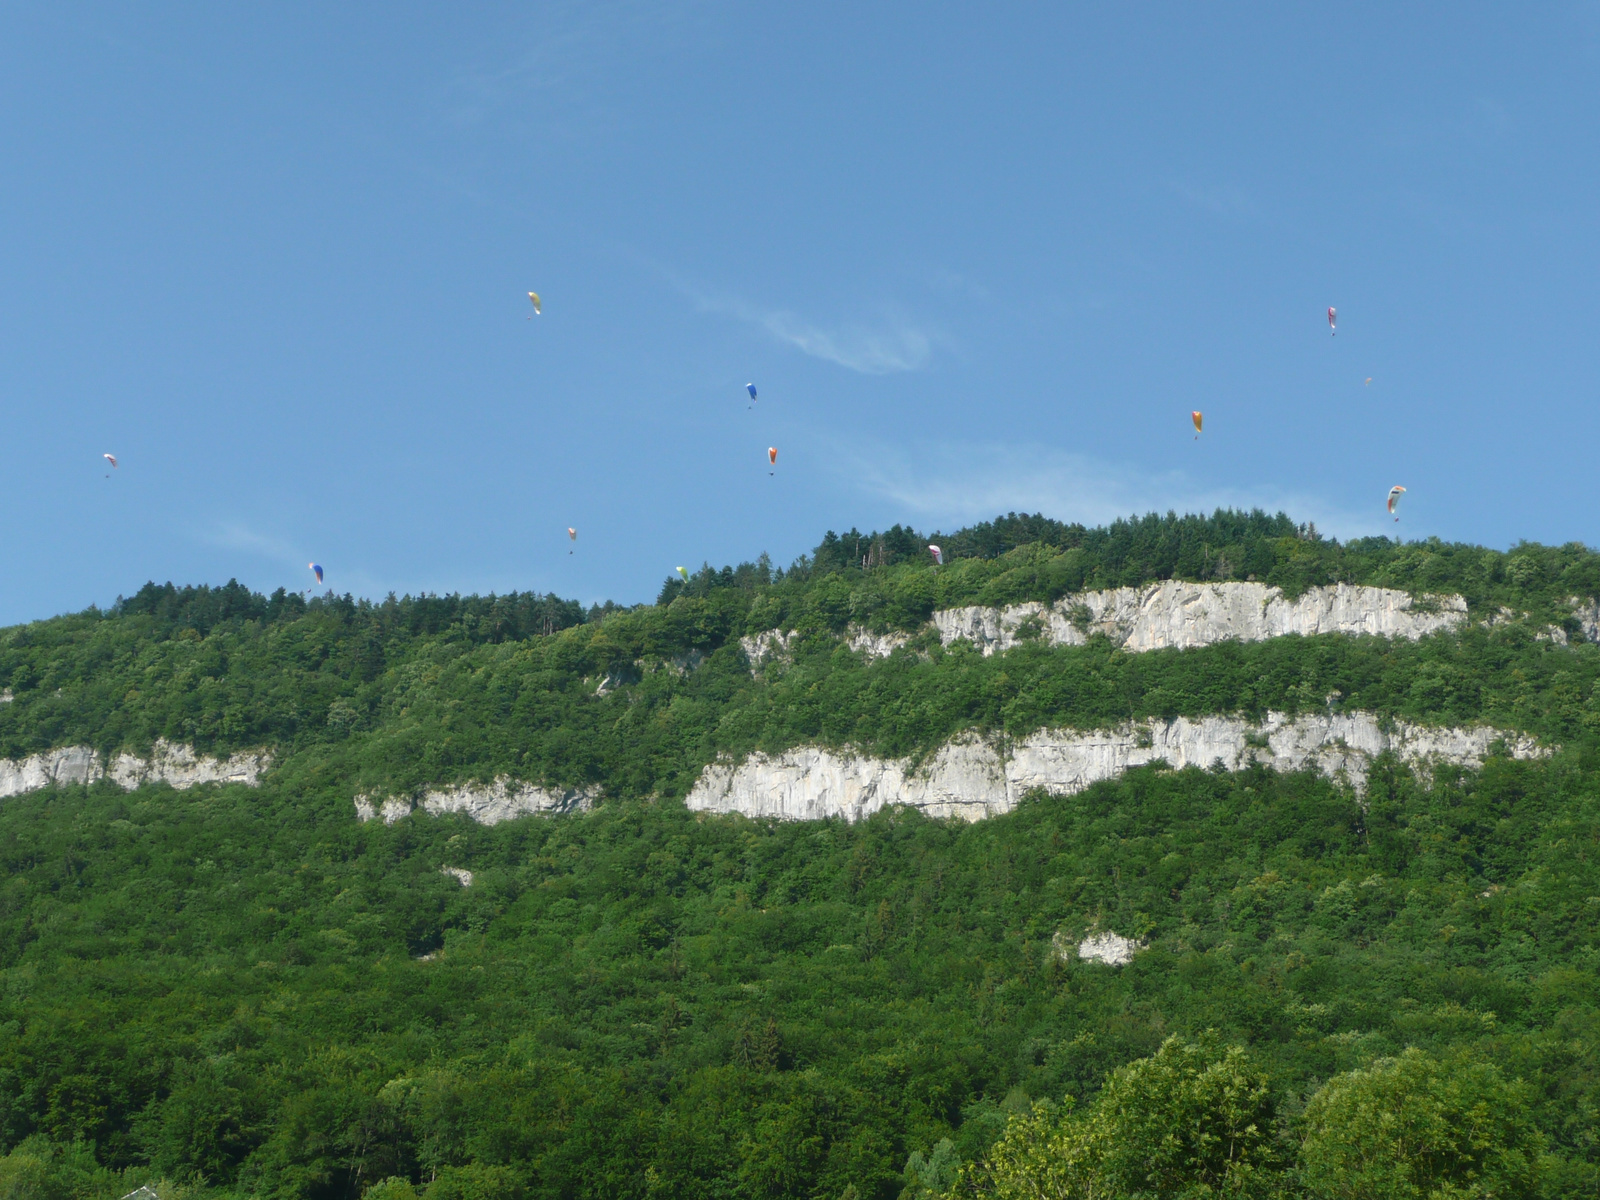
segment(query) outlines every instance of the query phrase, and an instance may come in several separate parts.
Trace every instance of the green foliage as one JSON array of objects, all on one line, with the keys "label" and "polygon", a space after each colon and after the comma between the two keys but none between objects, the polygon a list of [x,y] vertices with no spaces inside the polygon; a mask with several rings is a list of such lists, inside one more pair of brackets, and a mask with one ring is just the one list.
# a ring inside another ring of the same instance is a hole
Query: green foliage
[{"label": "green foliage", "polygon": [[[215,753],[266,747],[275,761],[260,787],[51,788],[0,804],[0,1195],[120,1197],[152,1177],[161,1196],[693,1198],[929,1199],[950,1193],[957,1168],[1052,1143],[1112,1194],[1248,1194],[1357,1177],[1350,1146],[1394,1147],[1388,1130],[1318,1116],[1403,1094],[1420,1127],[1481,1103],[1500,1115],[1404,1178],[1530,1187],[1541,1144],[1545,1191],[1592,1195],[1600,1181],[1600,748],[1600,647],[1536,639],[1572,596],[1596,594],[1587,550],[1327,542],[1279,517],[1222,513],[1210,518],[1154,517],[1091,531],[1018,516],[939,538],[950,564],[936,571],[913,530],[833,538],[786,572],[762,562],[674,578],[653,607],[583,609],[551,597],[391,599],[382,603],[151,586],[115,607],[0,632],[0,757],[83,743],[107,754],[169,738]],[[967,827],[889,811],[859,824],[783,824],[691,814],[677,801],[713,757],[815,742],[917,756],[967,728],[1002,734],[1226,711],[1325,711],[1331,706],[1437,723],[1488,721],[1561,747],[1551,759],[1436,772],[1426,783],[1380,760],[1362,802],[1321,777],[1146,768],[1072,797],[1033,797],[1006,817]],[[1532,617],[1414,643],[1324,636],[1141,655],[1030,642],[991,658],[923,635],[886,660],[867,662],[833,635],[851,625],[913,629],[939,606],[1041,599],[1165,574],[1311,585],[1336,579],[1464,594]],[[352,797],[497,776],[604,790],[597,812],[480,827],[461,817],[357,823]],[[1122,969],[1077,959],[1070,949],[1088,929],[1113,929],[1148,946]],[[751,673],[739,636],[795,628],[788,658]],[[1434,1066],[1394,1081],[1412,1046]]]},{"label": "green foliage", "polygon": [[1305,1114],[1306,1135],[1300,1154],[1308,1195],[1336,1200],[1407,1200],[1442,1197],[1503,1197],[1510,1200],[1536,1195],[1544,1139],[1534,1123],[1524,1087],[1505,1081],[1492,1064],[1467,1060],[1440,1062],[1412,1047],[1395,1058],[1380,1060],[1368,1068],[1333,1077],[1313,1096]]},{"label": "green foliage", "polygon": [[957,1196],[986,1195],[1002,1200],[1075,1200],[1106,1196],[1213,1197],[1269,1197],[1283,1194],[1283,1157],[1275,1143],[1275,1104],[1266,1080],[1239,1046],[1222,1050],[1170,1037],[1156,1054],[1113,1071],[1092,1108],[1080,1114],[1069,1104],[1062,1110],[1043,1102],[1029,1114],[1013,1118],[984,1165],[965,1171]]}]

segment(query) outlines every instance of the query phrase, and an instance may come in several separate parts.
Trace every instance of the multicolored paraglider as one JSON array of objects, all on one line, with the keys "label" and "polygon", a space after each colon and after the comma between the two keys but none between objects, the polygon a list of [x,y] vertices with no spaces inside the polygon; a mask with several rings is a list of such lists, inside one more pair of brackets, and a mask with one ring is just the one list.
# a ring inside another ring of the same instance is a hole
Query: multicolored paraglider
[{"label": "multicolored paraglider", "polygon": [[[774,447],[769,447],[768,453],[769,459],[769,464],[775,466],[778,450]],[[769,476],[776,473],[772,471],[769,471]]]},{"label": "multicolored paraglider", "polygon": [[930,544],[927,547],[930,552],[937,567],[942,565],[942,550],[938,545]]},{"label": "multicolored paraglider", "polygon": [[[109,462],[112,468],[118,468],[118,463],[116,457],[109,453],[105,453],[102,457]],[[109,472],[106,476],[108,480],[110,477]]]},{"label": "multicolored paraglider", "polygon": [[[533,307],[535,316],[542,314],[542,307],[540,297],[536,292],[530,291],[528,297]],[[531,320],[532,316],[527,319]]]},{"label": "multicolored paraglider", "polygon": [[1197,439],[1202,431],[1203,421],[1203,413],[1198,410],[1192,410],[1191,415],[1192,422],[1195,432],[1195,438]]},{"label": "multicolored paraglider", "polygon": [[308,569],[314,573],[318,585],[322,584],[324,576],[323,568],[320,565],[313,562],[308,564]]},{"label": "multicolored paraglider", "polygon": [[[569,535],[569,539],[575,543],[577,535],[574,527],[568,527],[567,531]],[[569,555],[573,553],[573,551],[569,549]]]},{"label": "multicolored paraglider", "polygon": [[1395,522],[1399,521],[1397,510],[1400,499],[1407,489],[1399,485],[1395,485],[1389,491],[1387,501],[1387,511],[1394,516]]},{"label": "multicolored paraglider", "polygon": [[1330,305],[1327,311],[1327,317],[1330,328],[1330,336],[1336,336],[1336,309]]}]

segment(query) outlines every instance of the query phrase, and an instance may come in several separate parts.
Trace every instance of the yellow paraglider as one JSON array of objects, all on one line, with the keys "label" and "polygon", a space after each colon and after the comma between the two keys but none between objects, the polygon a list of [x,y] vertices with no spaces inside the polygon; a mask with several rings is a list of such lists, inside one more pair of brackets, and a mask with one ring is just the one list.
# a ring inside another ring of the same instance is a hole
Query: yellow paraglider
[{"label": "yellow paraglider", "polygon": [[1203,413],[1197,409],[1191,412],[1192,423],[1195,430],[1196,441],[1202,431],[1203,419]]},{"label": "yellow paraglider", "polygon": [[684,582],[688,582],[689,578],[689,574],[684,566],[678,566],[676,569],[677,573],[681,576]]},{"label": "yellow paraglider", "polygon": [[533,307],[535,315],[540,315],[542,311],[540,296],[535,292],[529,291],[528,296]]}]

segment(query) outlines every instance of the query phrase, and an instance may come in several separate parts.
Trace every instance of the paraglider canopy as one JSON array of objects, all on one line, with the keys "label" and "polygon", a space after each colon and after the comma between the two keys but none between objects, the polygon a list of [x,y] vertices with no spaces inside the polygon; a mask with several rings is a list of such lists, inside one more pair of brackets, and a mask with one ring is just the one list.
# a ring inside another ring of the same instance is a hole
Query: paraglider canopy
[{"label": "paraglider canopy", "polygon": [[938,545],[930,544],[927,547],[930,552],[936,564],[942,566],[942,550]]},{"label": "paraglider canopy", "polygon": [[751,400],[757,399],[757,389],[755,384],[752,381],[751,383],[747,383],[746,388]]},{"label": "paraglider canopy", "polygon": [[1330,305],[1327,311],[1327,317],[1330,328],[1331,335],[1336,336],[1336,309]]},{"label": "paraglider canopy", "polygon": [[118,467],[118,462],[115,456],[109,453],[105,453],[102,457],[108,461],[114,469]]},{"label": "paraglider canopy", "polygon": [[308,568],[314,573],[317,583],[319,584],[323,583],[324,573],[323,569],[320,565],[313,562],[308,564]]},{"label": "paraglider canopy", "polygon": [[536,292],[530,291],[528,297],[533,307],[535,315],[538,315],[542,313],[541,301],[539,296]]},{"label": "paraglider canopy", "polygon": [[689,574],[685,567],[681,566],[676,567],[676,571],[682,578],[685,583],[689,580]]},{"label": "paraglider canopy", "polygon": [[575,541],[577,536],[575,528],[569,526],[567,530],[570,539]]},{"label": "paraglider canopy", "polygon": [[1198,410],[1193,410],[1191,414],[1192,423],[1197,436],[1201,433],[1203,422],[1203,413]]},{"label": "paraglider canopy", "polygon": [[775,465],[778,452],[775,447],[769,447],[768,454],[770,463]]},{"label": "paraglider canopy", "polygon": [[1391,515],[1395,515],[1395,519],[1398,523],[1397,507],[1401,497],[1408,489],[1399,485],[1395,485],[1389,491],[1387,501],[1387,510]]}]

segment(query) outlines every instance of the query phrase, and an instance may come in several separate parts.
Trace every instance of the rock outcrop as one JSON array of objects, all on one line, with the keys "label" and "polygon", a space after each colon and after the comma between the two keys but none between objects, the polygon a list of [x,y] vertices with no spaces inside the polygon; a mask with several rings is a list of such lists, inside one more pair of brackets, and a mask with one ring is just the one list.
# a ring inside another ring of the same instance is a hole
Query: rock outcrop
[{"label": "rock outcrop", "polygon": [[1032,602],[1000,608],[970,607],[939,611],[932,618],[944,645],[965,638],[987,654],[1008,649],[1030,636],[1057,645],[1081,645],[1097,634],[1130,652],[1199,647],[1225,641],[1260,641],[1289,634],[1311,635],[1333,633],[1414,639],[1462,625],[1467,619],[1466,601],[1457,595],[1416,598],[1403,591],[1343,584],[1311,589],[1292,601],[1277,588],[1257,583],[1195,583],[1171,580],[1141,588],[1124,588],[1077,594],[1050,605]]},{"label": "rock outcrop", "polygon": [[1345,780],[1360,792],[1371,760],[1385,751],[1424,774],[1435,764],[1480,765],[1493,743],[1501,740],[1512,757],[1531,758],[1549,753],[1529,736],[1503,733],[1491,727],[1439,728],[1396,722],[1388,726],[1369,713],[1288,716],[1272,712],[1260,724],[1229,716],[1146,721],[1106,731],[1042,730],[1006,747],[968,735],[946,744],[921,765],[811,746],[707,767],[686,799],[689,809],[789,819],[861,818],[890,805],[915,807],[934,817],[973,820],[1010,811],[1032,789],[1069,794],[1138,766],[1162,760],[1174,767],[1219,765],[1231,771],[1257,762],[1283,772],[1310,769]]},{"label": "rock outcrop", "polygon": [[[944,645],[966,639],[988,656],[1034,638],[1052,645],[1083,645],[1097,635],[1130,652],[1205,646],[1225,641],[1259,641],[1288,634],[1361,634],[1412,639],[1462,626],[1467,620],[1467,604],[1459,594],[1415,597],[1404,591],[1344,584],[1311,589],[1292,601],[1277,588],[1258,583],[1199,583],[1171,580],[1143,587],[1078,593],[1051,604],[1029,602],[1000,608],[972,606],[936,611],[930,619]],[[740,639],[753,670],[769,659],[786,658],[794,633],[772,630]],[[853,626],[846,635],[847,644],[870,657],[886,657],[911,637],[897,632],[876,634]]]},{"label": "rock outcrop", "polygon": [[0,798],[12,797],[55,785],[87,785],[107,778],[129,791],[147,783],[166,783],[181,790],[203,783],[241,783],[256,787],[272,756],[265,751],[239,753],[224,759],[201,755],[190,746],[158,740],[148,758],[122,752],[105,763],[93,748],[82,746],[63,747],[18,760],[0,759]]},{"label": "rock outcrop", "polygon": [[1131,963],[1136,953],[1145,947],[1143,943],[1134,939],[1123,937],[1113,932],[1107,931],[1087,934],[1077,945],[1076,954],[1079,959],[1087,961],[1097,961],[1113,966],[1123,966]]},{"label": "rock outcrop", "polygon": [[363,821],[382,819],[385,824],[392,824],[420,810],[435,816],[460,812],[481,824],[492,825],[529,814],[582,812],[592,807],[600,793],[591,789],[570,789],[555,791],[500,776],[491,784],[465,784],[425,791],[420,797],[377,797],[361,793],[353,799],[358,818]]}]

